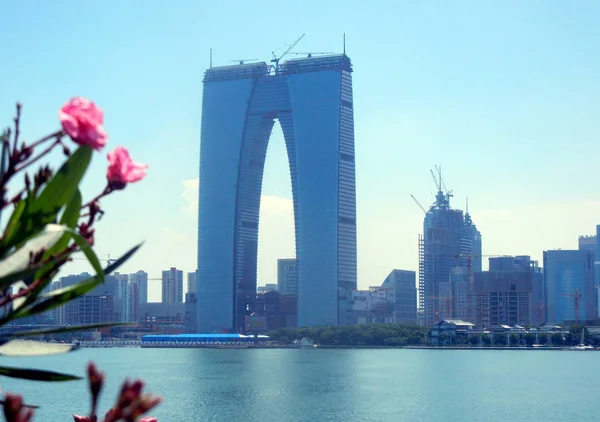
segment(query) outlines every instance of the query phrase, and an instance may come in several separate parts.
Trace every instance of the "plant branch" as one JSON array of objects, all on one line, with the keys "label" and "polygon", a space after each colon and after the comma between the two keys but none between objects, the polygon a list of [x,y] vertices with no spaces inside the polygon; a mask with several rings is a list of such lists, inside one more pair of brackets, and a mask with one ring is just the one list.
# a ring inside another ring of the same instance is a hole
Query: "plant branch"
[{"label": "plant branch", "polygon": [[54,143],[53,143],[48,147],[41,153],[36,157],[18,167],[16,167],[15,166],[14,173],[16,173],[22,170],[36,162],[49,153],[56,145],[61,144],[61,141],[59,137],[57,137]]},{"label": "plant branch", "polygon": [[107,185],[104,190],[104,191],[80,207],[83,209],[90,206],[101,199],[102,198],[106,196],[112,192],[112,190],[109,185]]},{"label": "plant branch", "polygon": [[15,126],[15,130],[13,148],[13,152],[16,153],[18,145],[18,140],[20,133],[20,121],[22,104],[18,102],[16,106],[16,116],[14,119]]},{"label": "plant branch", "polygon": [[36,141],[28,147],[33,148],[34,148],[47,141],[53,138],[55,138],[59,140],[65,135],[65,132],[61,129],[42,138]]}]

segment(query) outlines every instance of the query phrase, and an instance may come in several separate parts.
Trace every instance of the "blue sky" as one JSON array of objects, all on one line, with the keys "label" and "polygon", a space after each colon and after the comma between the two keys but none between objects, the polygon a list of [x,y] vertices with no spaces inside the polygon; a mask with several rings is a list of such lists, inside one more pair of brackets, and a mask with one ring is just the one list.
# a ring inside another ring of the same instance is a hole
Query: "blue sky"
[{"label": "blue sky", "polygon": [[[150,164],[148,179],[104,201],[107,214],[99,227],[97,251],[104,256],[120,254],[136,241],[147,240],[142,252],[130,261],[125,271],[144,269],[154,278],[171,265],[190,271],[196,268],[196,239],[195,180],[198,170],[202,83],[203,72],[209,63],[209,48],[213,48],[214,65],[229,65],[233,59],[270,59],[272,50],[281,51],[303,33],[307,34],[294,51],[339,52],[342,48],[342,33],[346,33],[348,55],[353,59],[357,168],[359,287],[379,284],[392,268],[417,269],[417,235],[421,231],[423,214],[409,196],[413,194],[427,207],[433,200],[433,184],[428,170],[438,163],[443,167],[446,184],[455,191],[454,206],[462,208],[468,195],[472,216],[482,232],[484,254],[529,254],[540,260],[543,249],[576,247],[577,235],[592,233],[600,218],[600,202],[597,183],[600,81],[598,1],[533,1],[329,1],[277,2],[260,0],[217,2],[131,0],[94,2],[64,0],[52,2],[4,0],[0,8],[4,19],[0,29],[0,120],[10,124],[15,100],[24,102],[24,137],[31,140],[57,127],[56,110],[72,95],[84,95],[104,108],[110,147],[126,145],[138,161]],[[259,246],[259,284],[276,281],[276,258],[294,255],[288,167],[280,129],[276,128],[269,147],[264,183]],[[105,152],[97,156],[85,183],[90,196],[104,184]],[[158,298],[159,282],[153,282],[151,298]],[[72,272],[80,271],[83,264],[73,264]]]}]

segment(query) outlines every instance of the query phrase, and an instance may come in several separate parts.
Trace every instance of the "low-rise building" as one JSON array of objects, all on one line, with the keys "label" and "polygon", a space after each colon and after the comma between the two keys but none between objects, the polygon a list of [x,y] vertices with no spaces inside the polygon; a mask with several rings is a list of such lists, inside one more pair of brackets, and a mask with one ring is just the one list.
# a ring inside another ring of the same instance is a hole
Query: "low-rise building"
[{"label": "low-rise building", "polygon": [[442,320],[432,326],[429,332],[430,342],[431,344],[438,345],[455,344],[457,343],[456,338],[461,337],[467,339],[473,331],[474,327],[474,324],[461,320]]}]

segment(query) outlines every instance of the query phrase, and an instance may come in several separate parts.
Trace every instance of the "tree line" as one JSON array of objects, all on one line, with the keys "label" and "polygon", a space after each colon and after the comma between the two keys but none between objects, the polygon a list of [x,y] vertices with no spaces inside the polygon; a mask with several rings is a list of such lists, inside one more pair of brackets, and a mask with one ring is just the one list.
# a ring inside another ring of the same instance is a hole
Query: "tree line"
[{"label": "tree line", "polygon": [[422,326],[394,324],[364,324],[366,325],[319,327],[289,328],[282,328],[269,332],[270,339],[285,344],[291,344],[294,340],[306,337],[311,339],[317,344],[327,346],[387,346],[391,347],[428,344],[428,328]]}]

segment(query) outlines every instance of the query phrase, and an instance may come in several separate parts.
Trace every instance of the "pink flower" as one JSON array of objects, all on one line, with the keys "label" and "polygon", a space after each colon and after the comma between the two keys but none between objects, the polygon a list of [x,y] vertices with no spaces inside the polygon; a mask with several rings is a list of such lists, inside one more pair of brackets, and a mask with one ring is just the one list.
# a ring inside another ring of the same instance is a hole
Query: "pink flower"
[{"label": "pink flower", "polygon": [[157,418],[149,416],[148,416],[139,420],[139,422],[157,422]]},{"label": "pink flower", "polygon": [[91,421],[93,420],[86,416],[82,416],[74,414],[73,413],[74,422],[93,422]]},{"label": "pink flower", "polygon": [[88,145],[94,149],[99,150],[105,146],[108,137],[102,126],[103,122],[103,112],[91,101],[82,97],[75,97],[70,100],[60,109],[58,114],[64,131],[79,145]]},{"label": "pink flower", "polygon": [[132,183],[143,179],[146,175],[145,170],[149,167],[146,165],[135,163],[130,157],[127,149],[123,147],[117,147],[114,151],[108,154],[109,166],[107,172],[107,178],[110,185],[115,189],[123,189],[127,183]]}]

